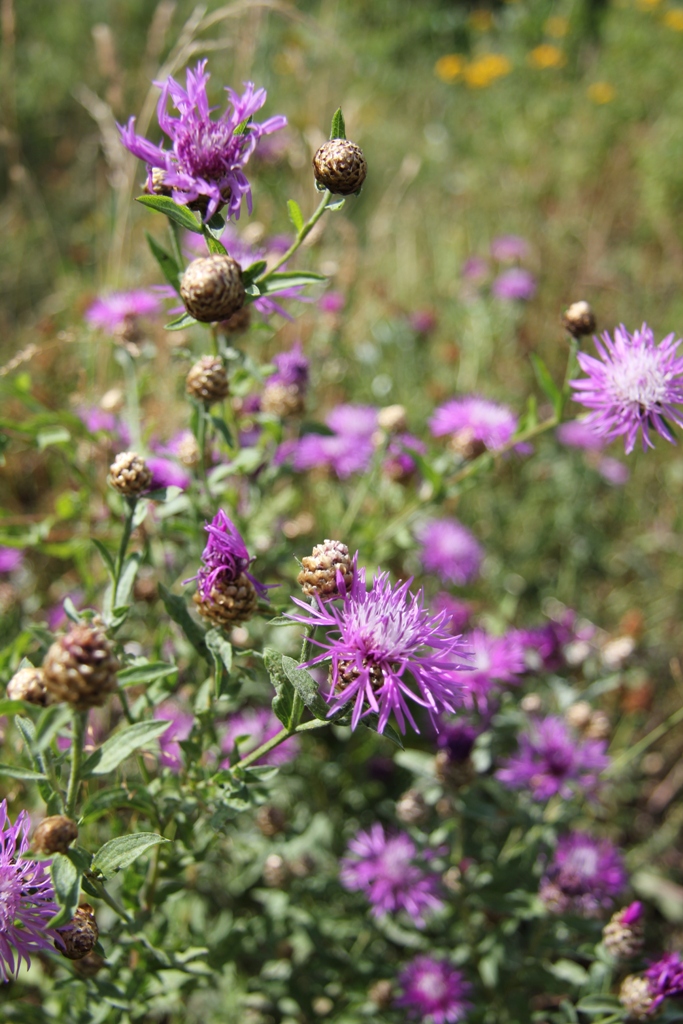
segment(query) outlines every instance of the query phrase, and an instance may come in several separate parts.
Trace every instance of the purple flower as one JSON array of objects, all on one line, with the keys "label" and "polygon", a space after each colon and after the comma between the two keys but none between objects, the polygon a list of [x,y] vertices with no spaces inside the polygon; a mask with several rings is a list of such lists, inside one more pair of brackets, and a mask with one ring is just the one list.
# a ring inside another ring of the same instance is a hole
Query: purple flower
[{"label": "purple flower", "polygon": [[152,474],[152,481],[149,489],[154,490],[174,486],[184,490],[191,484],[191,476],[173,461],[159,457],[151,457],[146,460],[147,465]]},{"label": "purple flower", "polygon": [[514,435],[518,425],[518,419],[508,407],[477,396],[466,396],[461,398],[453,399],[436,408],[429,422],[430,430],[435,437],[458,433],[464,430],[468,430],[473,441],[481,441],[490,450],[495,450],[507,444]]},{"label": "purple flower", "polygon": [[586,833],[574,832],[559,839],[554,857],[541,882],[540,896],[548,908],[559,913],[569,910],[585,916],[594,916],[602,909],[609,909],[613,903],[622,893],[626,885],[627,878],[622,858],[616,847],[607,839],[597,840]]},{"label": "purple flower", "polygon": [[85,321],[115,337],[120,332],[121,328],[134,323],[139,317],[152,315],[157,313],[162,306],[157,295],[149,291],[139,289],[126,292],[118,292],[99,297],[88,309],[85,314]]},{"label": "purple flower", "polygon": [[603,457],[599,461],[596,467],[598,472],[606,482],[615,487],[624,486],[628,481],[630,477],[630,472],[627,466],[618,460],[610,457]]},{"label": "purple flower", "polygon": [[449,721],[442,716],[439,721],[439,731],[437,739],[437,747],[441,750],[446,750],[450,763],[460,763],[465,761],[469,758],[480,731],[476,727],[456,721]]},{"label": "purple flower", "polygon": [[470,653],[468,664],[459,677],[463,682],[465,703],[470,707],[477,705],[482,711],[486,708],[488,694],[496,683],[517,683],[519,675],[525,671],[524,650],[515,632],[501,637],[492,636],[478,628],[463,638]]},{"label": "purple flower", "polygon": [[288,617],[309,626],[324,626],[339,635],[311,641],[324,650],[307,665],[331,660],[330,716],[353,700],[352,728],[356,727],[360,718],[372,712],[379,713],[378,731],[382,733],[392,710],[401,731],[405,733],[405,719],[419,732],[407,703],[411,701],[427,709],[431,719],[441,710],[453,711],[460,700],[457,672],[463,648],[459,638],[450,635],[444,625],[444,615],[436,616],[424,608],[424,592],[410,593],[410,581],[392,586],[387,572],[374,577],[370,591],[366,591],[365,570],[359,570],[350,587],[340,586],[343,601],[341,609],[320,600],[313,607],[296,598],[291,599],[304,611]]},{"label": "purple flower", "polygon": [[492,295],[504,301],[529,301],[536,292],[536,282],[534,276],[528,271],[522,268],[514,267],[499,274],[492,284]]},{"label": "purple flower", "polygon": [[162,703],[155,708],[153,718],[161,720],[168,720],[169,724],[165,732],[158,739],[160,751],[159,761],[162,766],[170,768],[174,773],[179,773],[183,766],[183,755],[179,742],[187,739],[191,733],[194,720],[191,714],[182,710],[175,701],[169,700]]},{"label": "purple flower", "polygon": [[396,1001],[396,1005],[406,1009],[409,1015],[420,1020],[425,1024],[451,1024],[464,1020],[472,1005],[466,998],[472,988],[464,978],[462,972],[453,967],[447,960],[421,955],[414,958],[399,975],[399,983],[403,990],[403,995]]},{"label": "purple flower", "polygon": [[465,584],[475,578],[479,572],[484,553],[482,548],[470,531],[456,520],[445,518],[431,520],[422,524],[416,532],[417,538],[422,545],[420,556],[425,570],[436,574],[444,583]]},{"label": "purple flower", "polygon": [[590,451],[600,451],[606,446],[607,442],[604,437],[600,434],[584,420],[575,420],[563,423],[556,429],[556,437],[560,443],[569,447],[575,447]]},{"label": "purple flower", "polygon": [[439,890],[439,877],[433,872],[427,872],[417,862],[418,852],[414,842],[404,831],[387,837],[381,824],[376,822],[369,831],[361,831],[348,844],[350,855],[341,860],[340,880],[347,890],[363,892],[372,905],[372,915],[378,917],[401,911],[407,912],[417,927],[424,927],[426,915],[440,909],[443,905],[437,894]]},{"label": "purple flower", "polygon": [[[157,146],[135,133],[135,117],[131,118],[125,127],[119,126],[122,144],[137,157],[146,162],[148,174],[147,187],[151,193],[160,186],[168,190],[176,203],[186,205],[201,199],[207,201],[206,220],[210,219],[220,208],[227,204],[228,216],[238,220],[243,196],[251,213],[251,190],[244,169],[260,138],[284,127],[287,122],[283,116],[273,117],[260,124],[250,119],[266,102],[266,90],[255,90],[253,83],[246,83],[244,95],[240,96],[227,87],[228,108],[218,119],[212,119],[206,88],[209,77],[205,60],[199,62],[195,70],[187,70],[185,90],[171,76],[163,83],[156,83],[161,89],[157,110],[159,125],[172,142],[172,150]],[[181,116],[175,118],[167,113],[168,98]],[[243,131],[236,131],[246,121],[250,122]]]},{"label": "purple flower", "polygon": [[682,340],[670,334],[657,345],[653,333],[645,323],[642,328],[631,335],[622,324],[615,329],[613,342],[606,331],[601,340],[594,338],[599,359],[581,352],[577,356],[579,364],[587,377],[569,382],[575,390],[574,400],[593,410],[584,421],[609,441],[623,434],[627,455],[633,450],[640,430],[644,449],[654,446],[649,433],[651,428],[668,441],[675,443],[671,430],[671,423],[683,426],[681,411],[676,407],[683,403],[683,358],[676,358],[676,351]]},{"label": "purple flower", "polygon": [[609,758],[606,753],[606,742],[602,740],[578,740],[560,718],[550,716],[532,723],[530,732],[520,736],[518,753],[509,758],[496,773],[497,779],[514,789],[528,789],[535,800],[544,801],[557,794],[568,800],[577,792],[594,793],[599,786],[599,775],[609,765]]},{"label": "purple flower", "polygon": [[409,325],[414,333],[421,336],[425,336],[433,332],[437,325],[437,319],[435,313],[430,309],[426,308],[417,310],[410,314],[409,319]]},{"label": "purple flower", "polygon": [[338,434],[356,438],[371,438],[377,427],[377,409],[373,406],[369,406],[349,404],[343,404],[334,408],[329,414],[326,421],[327,425]]},{"label": "purple flower", "polygon": [[408,433],[403,433],[391,437],[387,449],[387,454],[383,463],[383,472],[392,479],[400,481],[405,480],[411,476],[416,470],[416,460],[410,452],[421,455],[426,454],[426,447],[420,439]]},{"label": "purple flower", "polygon": [[342,292],[334,291],[328,291],[323,294],[318,301],[319,308],[326,313],[338,315],[343,309],[345,304],[345,297]]},{"label": "purple flower", "polygon": [[489,268],[487,261],[481,257],[473,256],[466,260],[461,269],[461,276],[467,281],[478,283],[482,281],[488,276]]},{"label": "purple flower", "polygon": [[[221,741],[221,749],[223,753],[231,753],[238,743],[240,756],[245,756],[278,734],[282,729],[282,725],[270,708],[258,708],[248,708],[230,717]],[[294,759],[299,752],[299,739],[294,735],[257,760],[257,764],[278,766]],[[230,768],[230,757],[220,763],[221,768]]]},{"label": "purple flower", "polygon": [[683,996],[683,962],[678,952],[665,954],[658,960],[651,963],[644,973],[653,997],[653,1002],[650,1009],[652,1013],[659,1007],[665,998],[670,997]]},{"label": "purple flower", "polygon": [[503,235],[497,237],[492,240],[490,248],[491,256],[495,259],[502,262],[508,262],[526,259],[530,254],[530,247],[528,242],[523,237],[515,235]]},{"label": "purple flower", "polygon": [[50,863],[19,859],[30,849],[28,835],[30,824],[27,813],[22,810],[13,826],[7,816],[7,801],[0,802],[0,976],[6,983],[11,975],[17,976],[22,961],[30,968],[30,955],[53,948],[55,934],[47,928],[47,922],[59,911],[48,869]]},{"label": "purple flower", "polygon": [[[268,262],[270,258],[279,258],[283,253],[278,235],[268,239],[258,248],[254,248],[239,235],[233,224],[228,223],[220,239],[230,254],[243,268],[263,259]],[[294,318],[279,302],[283,299],[296,299],[303,302],[312,301],[302,294],[303,285],[282,288],[277,294],[277,299],[271,296],[260,296],[254,300],[253,307],[266,319],[272,315],[278,314],[291,322]],[[198,235],[192,233],[191,238],[192,243],[201,242]],[[280,273],[287,270],[287,262],[279,267]],[[285,241],[284,252],[288,247],[289,242]]]},{"label": "purple flower", "polygon": [[0,545],[0,573],[11,573],[21,566],[24,558],[24,554],[21,550]]},{"label": "purple flower", "polygon": [[309,363],[303,352],[300,341],[296,343],[290,350],[281,352],[274,356],[273,361],[277,368],[276,372],[266,379],[268,384],[279,384],[289,387],[296,387],[301,393],[306,390],[309,378]]},{"label": "purple flower", "polygon": [[472,608],[471,604],[443,591],[436,594],[432,602],[432,606],[437,613],[445,613],[444,623],[453,635],[459,635],[468,624],[472,614]]},{"label": "purple flower", "polygon": [[242,573],[251,581],[260,597],[265,597],[269,588],[254,578],[247,570],[253,559],[249,554],[243,539],[235,526],[223,510],[219,510],[211,522],[204,525],[209,538],[201,557],[204,564],[196,575],[183,582],[188,583],[196,579],[198,583],[198,590],[203,598],[209,599],[211,592],[217,581],[226,582],[235,582]]},{"label": "purple flower", "polygon": [[76,410],[77,415],[88,431],[92,434],[102,432],[110,434],[112,441],[125,447],[130,445],[130,433],[126,424],[113,413],[103,410],[98,407],[82,407]]},{"label": "purple flower", "polygon": [[344,479],[358,472],[363,472],[369,467],[375,450],[372,438],[377,426],[377,411],[375,407],[346,404],[335,407],[327,417],[327,425],[335,432],[331,435],[307,434],[291,446],[293,468],[298,472],[319,466],[325,466],[333,469],[339,478]]}]

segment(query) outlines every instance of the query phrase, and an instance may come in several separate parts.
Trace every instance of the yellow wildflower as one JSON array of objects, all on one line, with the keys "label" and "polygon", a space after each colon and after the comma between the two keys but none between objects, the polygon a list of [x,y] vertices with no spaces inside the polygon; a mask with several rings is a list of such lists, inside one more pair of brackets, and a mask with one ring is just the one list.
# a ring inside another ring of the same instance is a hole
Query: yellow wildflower
[{"label": "yellow wildflower", "polygon": [[509,59],[502,54],[488,53],[474,60],[463,69],[463,76],[469,88],[484,88],[489,86],[493,81],[510,73],[512,65]]},{"label": "yellow wildflower", "polygon": [[601,81],[590,85],[587,91],[588,96],[595,104],[602,105],[612,102],[616,96],[616,89],[609,83]]},{"label": "yellow wildflower", "polygon": [[683,32],[683,9],[679,8],[675,8],[666,12],[663,19],[664,24],[675,31]]},{"label": "yellow wildflower", "polygon": [[452,82],[462,74],[465,66],[465,61],[462,56],[455,54],[449,54],[440,58],[436,63],[434,69],[436,76],[442,81],[448,83]]},{"label": "yellow wildflower", "polygon": [[539,68],[557,68],[563,66],[566,62],[565,54],[557,47],[551,44],[546,43],[538,46],[529,53],[528,59],[531,64]]}]

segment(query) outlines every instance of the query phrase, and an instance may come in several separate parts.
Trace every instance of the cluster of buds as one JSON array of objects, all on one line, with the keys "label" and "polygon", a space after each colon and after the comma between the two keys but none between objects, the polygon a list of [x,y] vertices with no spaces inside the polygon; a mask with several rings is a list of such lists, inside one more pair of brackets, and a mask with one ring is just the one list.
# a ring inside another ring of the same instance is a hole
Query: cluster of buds
[{"label": "cluster of buds", "polygon": [[136,498],[149,489],[152,483],[152,474],[145,461],[137,452],[127,451],[117,455],[110,467],[108,478],[108,482],[118,493],[128,498]]},{"label": "cluster of buds", "polygon": [[103,705],[108,696],[117,689],[117,673],[120,667],[111,645],[100,625],[94,622],[90,624],[82,623],[76,625],[64,636],[56,640],[48,650],[42,666],[44,685],[51,699],[56,702],[66,702],[76,710],[86,710]]},{"label": "cluster of buds", "polygon": [[367,175],[367,165],[362,151],[359,146],[349,140],[336,138],[325,143],[318,149],[313,158],[314,175],[318,187],[322,190],[326,189],[331,193],[344,196],[359,192]]},{"label": "cluster of buds", "polygon": [[619,1001],[628,1012],[630,1020],[645,1020],[652,1017],[654,999],[647,979],[640,975],[628,975],[622,982],[619,993]]},{"label": "cluster of buds", "polygon": [[42,667],[26,666],[18,670],[7,684],[7,697],[11,700],[21,700],[39,706],[47,706],[51,701],[50,694],[45,685]]},{"label": "cluster of buds", "polygon": [[572,303],[564,313],[562,319],[562,323],[565,328],[573,337],[577,339],[581,337],[593,334],[596,328],[596,318],[591,306],[584,300]]},{"label": "cluster of buds", "polygon": [[192,260],[183,275],[180,284],[180,294],[187,312],[196,320],[207,323],[227,321],[244,306],[246,296],[240,265],[227,254],[214,254]]},{"label": "cluster of buds", "polygon": [[315,546],[310,556],[305,556],[301,561],[302,568],[297,577],[297,581],[306,596],[311,598],[318,597],[323,600],[330,600],[340,596],[338,581],[339,573],[346,588],[350,587],[354,577],[354,561],[350,557],[348,547],[340,541],[325,539],[323,543]]},{"label": "cluster of buds", "polygon": [[191,368],[186,378],[186,390],[189,395],[209,406],[224,399],[228,395],[229,385],[226,370],[222,360],[218,356],[204,355]]}]

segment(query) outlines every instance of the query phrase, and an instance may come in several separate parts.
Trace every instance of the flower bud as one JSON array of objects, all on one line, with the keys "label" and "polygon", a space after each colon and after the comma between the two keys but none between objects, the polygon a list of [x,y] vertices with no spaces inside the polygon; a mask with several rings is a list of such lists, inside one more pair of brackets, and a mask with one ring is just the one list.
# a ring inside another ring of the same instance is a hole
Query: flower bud
[{"label": "flower bud", "polygon": [[42,668],[27,666],[18,670],[7,684],[6,697],[11,700],[20,700],[39,706],[45,706],[51,703],[50,696],[45,686]]},{"label": "flower bud", "polygon": [[319,544],[314,547],[311,555],[301,559],[302,569],[296,578],[306,597],[320,596],[322,600],[329,600],[339,596],[337,572],[341,572],[346,588],[350,587],[353,580],[354,570],[347,546],[340,541],[325,539],[323,544]]},{"label": "flower bud", "polygon": [[377,416],[378,427],[388,433],[396,433],[405,432],[407,428],[406,412],[405,407],[399,404],[394,404],[380,409]]},{"label": "flower bud", "polygon": [[262,834],[266,837],[271,837],[284,831],[286,824],[286,816],[280,809],[272,805],[261,806],[256,815],[256,824]]},{"label": "flower bud", "polygon": [[234,334],[241,334],[247,331],[251,324],[251,306],[245,305],[226,320],[220,322],[219,326],[219,330],[227,336]]},{"label": "flower bud", "polygon": [[205,355],[192,366],[186,378],[186,390],[188,394],[207,405],[223,400],[228,395],[229,389],[227,374],[222,360],[218,356]]},{"label": "flower bud", "polygon": [[371,987],[368,993],[369,1000],[375,1004],[379,1009],[384,1010],[389,1008],[393,1001],[393,988],[391,982],[385,979],[381,979],[374,983]]},{"label": "flower bud", "polygon": [[315,180],[320,187],[338,195],[349,195],[358,191],[364,182],[367,172],[367,166],[361,149],[354,143],[345,139],[333,139],[320,146],[313,159]]},{"label": "flower bud", "polygon": [[252,582],[243,572],[234,580],[217,578],[208,594],[202,593],[201,588],[192,596],[200,614],[218,627],[228,630],[250,619],[257,610],[258,596]]},{"label": "flower bud", "polygon": [[619,1001],[629,1013],[629,1019],[636,1020],[645,1020],[652,1016],[650,1012],[653,1001],[648,982],[645,977],[637,975],[630,975],[623,979],[619,993]]},{"label": "flower bud", "polygon": [[94,948],[97,942],[99,933],[95,917],[94,909],[88,904],[83,904],[77,909],[73,918],[69,924],[56,930],[58,938],[55,947],[66,957],[73,960],[80,960],[89,954]]},{"label": "flower bud", "polygon": [[33,847],[38,853],[49,854],[60,853],[65,854],[71,843],[78,837],[78,828],[76,822],[63,815],[53,815],[43,819],[37,827],[33,836]]},{"label": "flower bud", "polygon": [[605,739],[609,737],[611,732],[611,724],[608,716],[603,710],[594,710],[591,715],[590,720],[585,730],[586,737],[593,739]]},{"label": "flower bud", "polygon": [[77,973],[85,977],[95,977],[104,966],[106,962],[104,958],[97,953],[93,951],[74,963],[74,967]]},{"label": "flower bud", "polygon": [[94,624],[81,623],[75,626],[64,636],[55,641],[49,649],[43,664],[43,670],[45,687],[54,701],[69,703],[76,711],[104,705],[107,696],[117,689],[117,673],[120,667],[110,643],[102,629]]},{"label": "flower bud", "polygon": [[603,943],[608,952],[617,959],[628,959],[638,955],[642,949],[644,941],[642,919],[642,906],[638,901],[614,914],[603,930]]},{"label": "flower bud", "polygon": [[402,823],[410,825],[417,825],[424,824],[429,816],[429,808],[422,794],[419,790],[413,788],[406,791],[399,799],[396,805],[396,813],[398,818]]},{"label": "flower bud", "polygon": [[152,474],[143,458],[135,452],[127,451],[117,455],[110,467],[108,481],[111,486],[125,497],[137,497],[150,488],[152,481]]},{"label": "flower bud", "polygon": [[564,716],[566,722],[572,727],[580,731],[585,730],[589,723],[594,712],[588,701],[580,700],[571,705],[566,710]]},{"label": "flower bud", "polygon": [[272,888],[283,888],[289,879],[289,870],[286,862],[283,857],[277,854],[270,854],[265,861],[263,869],[263,878],[266,885]]},{"label": "flower bud", "polygon": [[262,398],[261,407],[264,412],[272,414],[282,419],[291,416],[299,415],[305,410],[305,395],[299,387],[294,384],[288,385],[276,382],[266,385]]},{"label": "flower bud", "polygon": [[240,265],[228,255],[214,254],[207,257],[199,258],[192,261],[182,276],[180,284],[180,294],[188,313],[199,321],[208,323],[228,320],[245,304],[245,293]]},{"label": "flower bud", "polygon": [[593,311],[590,305],[585,301],[577,301],[569,306],[562,316],[562,323],[566,330],[575,338],[579,338],[593,333],[596,328],[596,319]]},{"label": "flower bud", "polygon": [[470,461],[478,457],[486,452],[487,448],[483,440],[476,436],[476,432],[472,427],[466,426],[455,432],[449,439],[449,446],[452,451],[464,461]]}]

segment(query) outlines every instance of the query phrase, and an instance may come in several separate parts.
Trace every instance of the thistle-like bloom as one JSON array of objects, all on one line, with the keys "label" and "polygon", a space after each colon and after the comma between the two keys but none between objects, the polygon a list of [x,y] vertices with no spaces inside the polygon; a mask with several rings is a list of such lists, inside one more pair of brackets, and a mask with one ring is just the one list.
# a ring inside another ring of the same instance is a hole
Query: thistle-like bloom
[{"label": "thistle-like bloom", "polygon": [[183,753],[179,742],[187,739],[191,733],[194,721],[192,714],[183,710],[175,701],[170,700],[163,702],[155,708],[154,718],[164,721],[170,721],[166,731],[158,738],[159,748],[159,763],[164,767],[170,768],[172,772],[177,773],[181,771],[183,764]]},{"label": "thistle-like bloom", "polygon": [[138,289],[126,292],[118,292],[99,297],[88,309],[84,315],[87,322],[113,336],[119,334],[122,328],[134,325],[140,317],[152,315],[158,312],[161,307],[159,296],[147,290]]},{"label": "thistle-like bloom", "polygon": [[417,538],[421,544],[420,557],[425,570],[436,574],[443,582],[461,585],[471,581],[478,574],[484,553],[482,548],[470,531],[454,519],[443,518],[430,520],[422,525],[417,532]]},{"label": "thistle-like bloom", "polygon": [[0,978],[6,982],[12,974],[16,976],[23,960],[29,968],[31,955],[52,948],[52,941],[56,934],[47,929],[47,923],[58,910],[51,879],[47,869],[50,863],[19,859],[29,848],[28,834],[30,825],[27,813],[22,810],[13,826],[8,819],[6,799],[0,803]]},{"label": "thistle-like bloom", "polygon": [[413,959],[399,975],[399,983],[403,990],[403,995],[396,1001],[396,1005],[406,1009],[411,1017],[416,1018],[426,1024],[454,1024],[465,1019],[472,1006],[467,997],[472,987],[464,978],[462,972],[452,966],[447,960],[421,955]]},{"label": "thistle-like bloom", "polygon": [[540,897],[552,912],[562,913],[568,910],[586,916],[596,916],[601,909],[609,909],[625,888],[627,878],[622,858],[616,847],[607,839],[598,840],[587,834],[575,832],[559,839],[553,860],[541,882]]},{"label": "thistle-like bloom", "polygon": [[293,451],[293,467],[297,472],[320,466],[331,467],[339,478],[344,479],[358,472],[363,472],[369,467],[375,449],[372,438],[377,428],[377,411],[375,407],[348,404],[334,408],[327,417],[327,424],[333,431],[333,435],[306,434],[296,444]]},{"label": "thistle-like bloom", "polygon": [[[181,205],[202,201],[207,203],[206,216],[207,221],[226,204],[228,215],[238,220],[243,197],[251,213],[251,190],[244,169],[260,138],[284,127],[287,122],[284,116],[273,117],[262,123],[250,120],[266,101],[266,91],[246,82],[242,97],[227,87],[228,109],[215,120],[210,116],[214,109],[209,106],[206,88],[209,78],[205,60],[186,73],[186,90],[170,76],[164,83],[156,83],[161,89],[157,110],[159,125],[173,143],[169,151],[136,134],[134,116],[125,127],[119,126],[122,144],[137,157],[146,162],[148,174],[147,186],[150,193],[161,189],[169,191],[174,201]],[[169,97],[180,117],[172,117],[167,111]],[[246,128],[237,130],[248,121]]]},{"label": "thistle-like bloom", "polygon": [[146,464],[152,475],[152,480],[149,489],[153,491],[172,486],[178,487],[183,490],[187,489],[191,482],[191,478],[187,471],[171,460],[159,457],[151,457],[146,460]]},{"label": "thistle-like bloom", "polygon": [[432,602],[432,606],[437,613],[445,613],[445,624],[453,635],[461,634],[470,621],[473,609],[471,604],[453,596],[447,592],[442,591],[436,594]]},{"label": "thistle-like bloom", "polygon": [[426,708],[436,728],[435,715],[442,710],[453,711],[461,701],[458,675],[464,650],[461,640],[449,633],[444,623],[444,615],[434,615],[424,608],[424,592],[410,593],[410,580],[392,586],[387,572],[374,577],[370,591],[366,590],[365,570],[359,570],[349,588],[341,579],[340,592],[344,601],[340,609],[330,602],[310,606],[295,597],[291,599],[305,612],[287,616],[308,626],[321,626],[331,630],[325,640],[311,640],[324,651],[306,664],[312,665],[325,661],[331,661],[329,701],[330,716],[353,700],[352,728],[356,727],[361,717],[372,712],[379,714],[378,732],[383,732],[392,710],[401,731],[405,732],[405,719],[418,732],[408,701]]},{"label": "thistle-like bloom", "polygon": [[490,248],[491,254],[494,259],[502,262],[506,262],[526,259],[530,254],[530,247],[528,242],[523,237],[515,235],[504,235],[496,237],[492,240]]},{"label": "thistle-like bloom", "polygon": [[466,429],[474,441],[480,441],[490,450],[496,450],[509,442],[517,429],[518,419],[508,407],[477,396],[466,396],[451,400],[436,408],[429,422],[429,426],[433,436],[456,435]]},{"label": "thistle-like bloom", "polygon": [[[231,754],[237,743],[240,756],[245,756],[278,734],[282,729],[282,724],[270,708],[259,707],[245,709],[231,716],[223,733],[221,743],[222,753]],[[258,759],[257,764],[278,766],[294,759],[299,751],[299,739],[294,735]],[[229,757],[221,762],[220,767],[229,769],[231,761]]]},{"label": "thistle-like bloom", "polygon": [[501,273],[494,281],[491,287],[492,295],[504,301],[527,301],[533,298],[537,287],[535,278],[530,272],[522,268],[514,267]]},{"label": "thistle-like bloom", "polygon": [[659,960],[652,962],[644,973],[653,999],[651,1010],[655,1011],[667,997],[683,997],[683,962],[678,952],[664,954]]},{"label": "thistle-like bloom", "polygon": [[19,568],[23,562],[24,556],[21,550],[0,545],[0,573],[9,573]]},{"label": "thistle-like bloom", "polygon": [[277,368],[275,373],[267,378],[267,384],[280,384],[286,387],[295,387],[303,394],[307,389],[309,377],[309,362],[302,350],[301,344],[298,340],[291,349],[276,354],[273,358],[273,362]]},{"label": "thistle-like bloom", "polygon": [[577,357],[581,368],[587,376],[570,382],[577,393],[572,398],[593,410],[584,421],[608,441],[624,435],[626,454],[632,452],[640,431],[644,449],[655,446],[648,432],[653,429],[670,443],[675,443],[670,424],[683,425],[683,358],[675,356],[681,340],[670,334],[657,345],[650,327],[643,323],[642,328],[631,335],[622,324],[614,332],[614,341],[606,331],[601,340],[594,338],[599,358],[580,352]]},{"label": "thistle-like bloom", "polygon": [[340,879],[346,890],[363,892],[372,905],[372,913],[375,918],[404,910],[418,927],[424,927],[425,917],[444,906],[437,894],[439,890],[439,876],[434,872],[429,872],[417,864],[418,852],[415,843],[404,831],[387,837],[381,824],[376,822],[369,831],[360,831],[349,844],[350,856],[342,858]]},{"label": "thistle-like bloom", "polygon": [[465,702],[469,708],[476,705],[482,710],[486,709],[488,695],[495,685],[504,683],[513,684],[520,682],[518,677],[525,671],[524,650],[515,632],[501,637],[492,636],[480,629],[473,631],[464,638],[470,653],[469,664],[459,676],[463,683]]},{"label": "thistle-like bloom", "polygon": [[214,587],[219,581],[223,583],[236,581],[242,573],[250,580],[260,597],[265,597],[269,588],[254,578],[247,570],[253,559],[249,554],[243,539],[235,526],[223,510],[219,510],[213,520],[204,526],[209,538],[201,556],[203,564],[196,575],[183,582],[188,583],[196,579],[198,583],[198,591],[202,597],[208,600]]},{"label": "thistle-like bloom", "polygon": [[534,800],[545,801],[557,794],[567,800],[577,792],[594,793],[599,786],[599,775],[609,765],[609,758],[606,753],[606,742],[602,740],[578,740],[562,719],[550,716],[532,723],[530,732],[520,737],[518,753],[508,759],[495,775],[499,780],[514,789],[529,789]]}]

